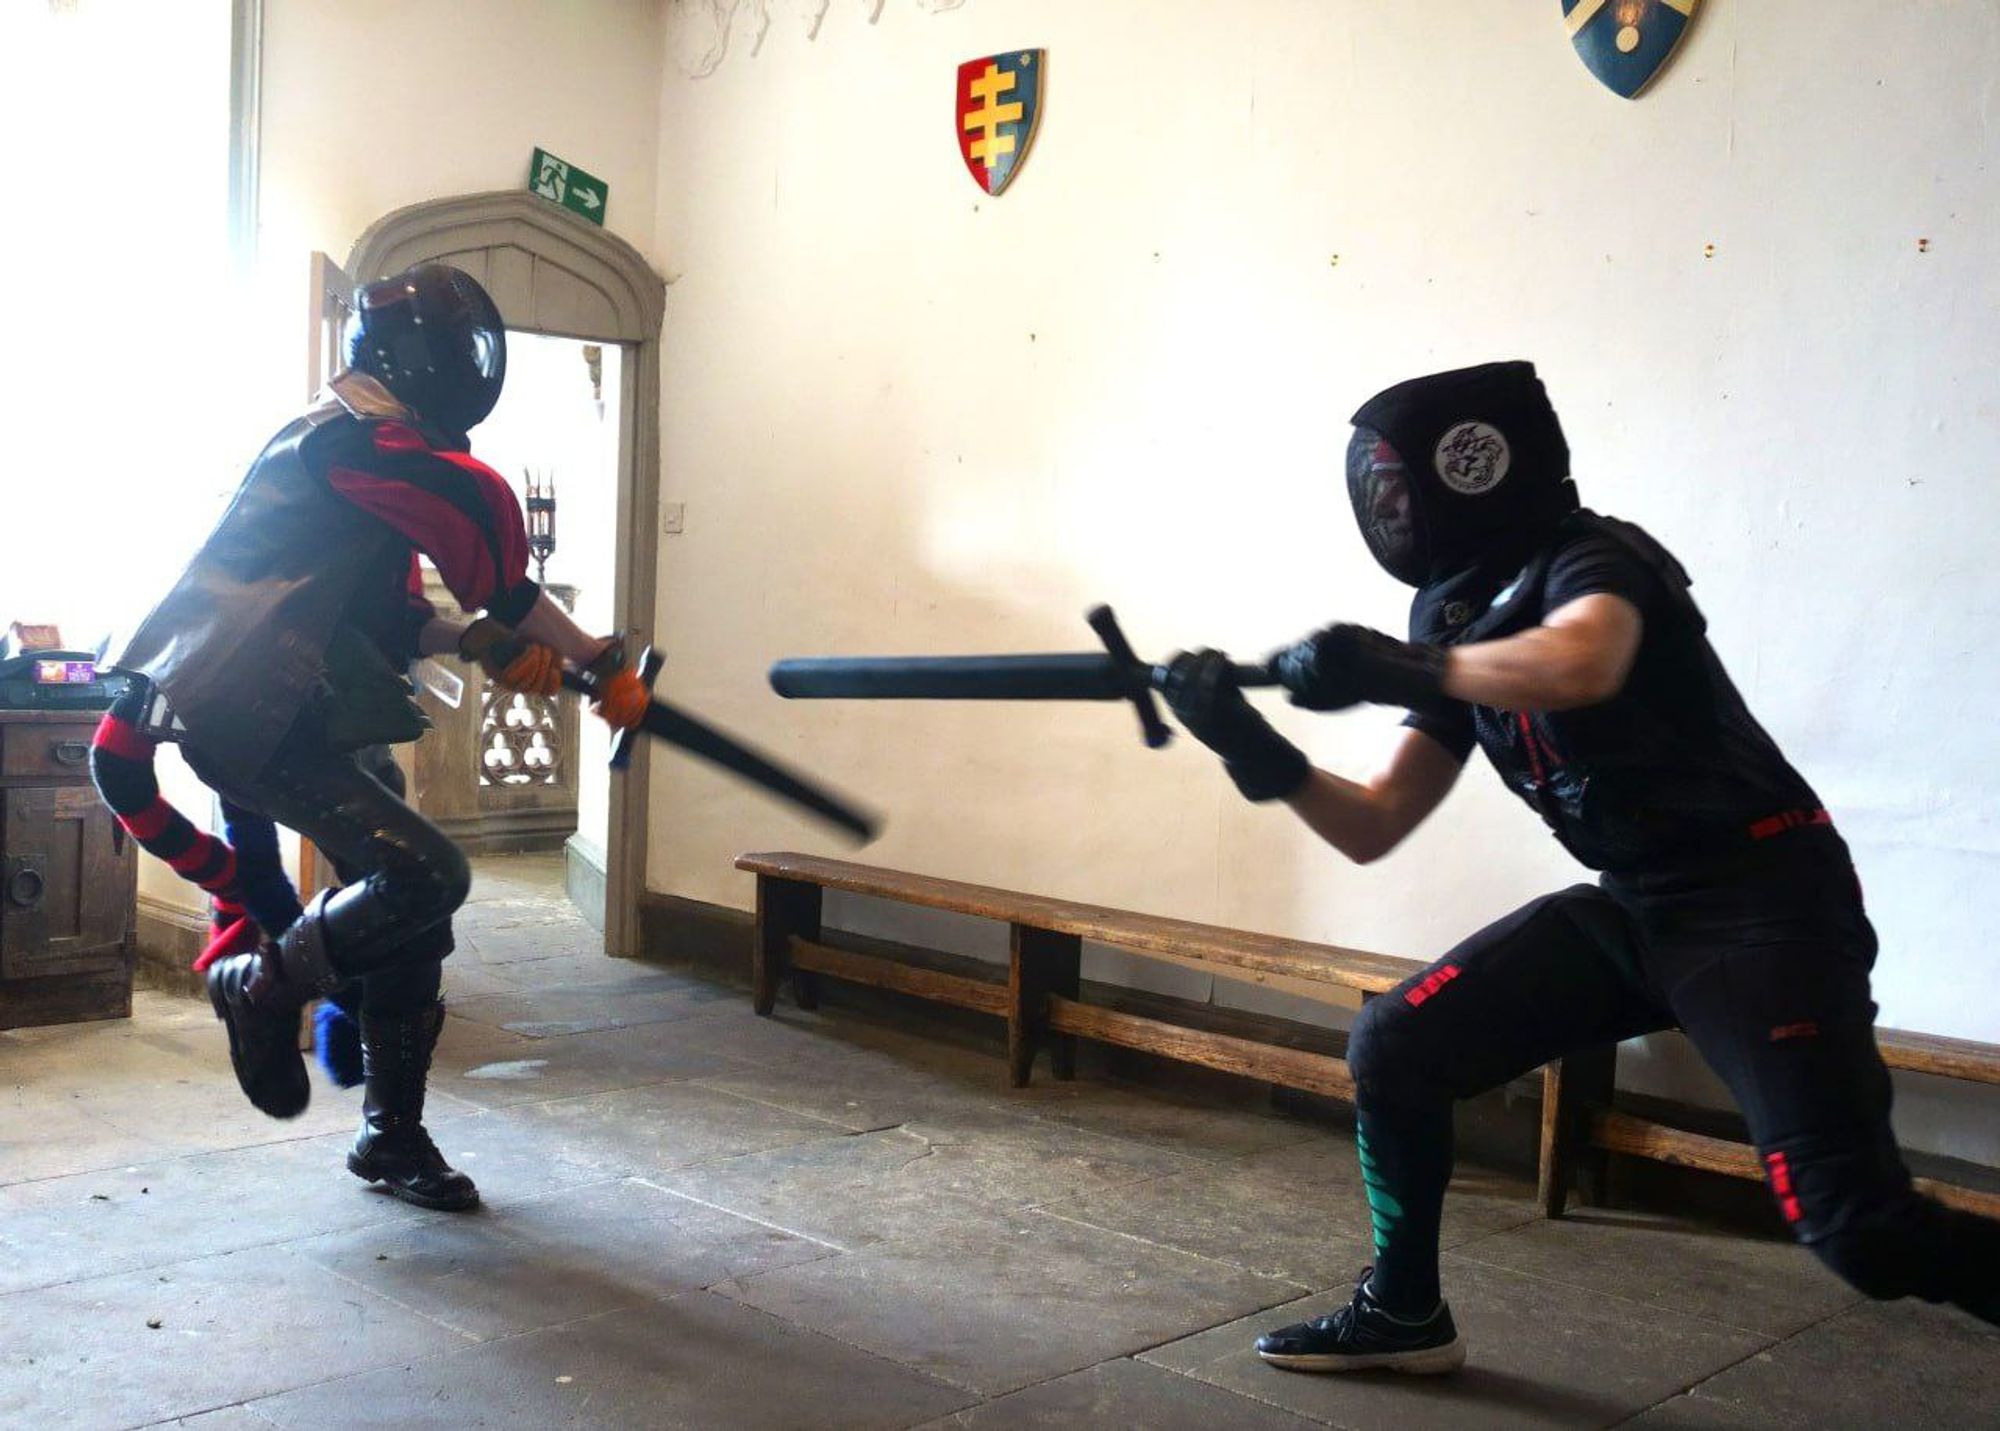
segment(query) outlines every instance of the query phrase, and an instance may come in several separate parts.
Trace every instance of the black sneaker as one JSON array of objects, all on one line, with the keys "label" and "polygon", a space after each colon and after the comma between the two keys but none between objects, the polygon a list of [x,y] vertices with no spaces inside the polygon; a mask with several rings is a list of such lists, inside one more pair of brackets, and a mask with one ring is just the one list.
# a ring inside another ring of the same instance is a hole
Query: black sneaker
[{"label": "black sneaker", "polygon": [[1368,1271],[1363,1272],[1350,1303],[1330,1314],[1269,1332],[1258,1338],[1254,1348],[1262,1359],[1280,1368],[1314,1372],[1342,1372],[1380,1368],[1415,1374],[1439,1374],[1457,1369],[1465,1359],[1465,1342],[1456,1329],[1447,1304],[1441,1301],[1426,1319],[1412,1320],[1393,1315],[1376,1303],[1368,1285]]}]

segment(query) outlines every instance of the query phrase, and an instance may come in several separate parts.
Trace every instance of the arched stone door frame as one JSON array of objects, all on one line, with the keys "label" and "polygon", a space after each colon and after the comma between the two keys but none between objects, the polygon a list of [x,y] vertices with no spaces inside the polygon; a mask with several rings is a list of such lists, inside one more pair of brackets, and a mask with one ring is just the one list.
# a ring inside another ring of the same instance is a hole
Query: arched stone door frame
[{"label": "arched stone door frame", "polygon": [[[654,621],[658,552],[660,342],[666,284],[629,242],[525,191],[500,191],[429,201],[393,211],[370,226],[354,244],[344,268],[360,284],[424,261],[447,261],[471,273],[487,287],[511,329],[622,346],[614,617],[638,647],[649,640]],[[640,742],[629,769],[611,781],[606,849],[605,945],[613,955],[635,956],[641,944],[639,908],[647,870],[650,779],[649,742]]]}]

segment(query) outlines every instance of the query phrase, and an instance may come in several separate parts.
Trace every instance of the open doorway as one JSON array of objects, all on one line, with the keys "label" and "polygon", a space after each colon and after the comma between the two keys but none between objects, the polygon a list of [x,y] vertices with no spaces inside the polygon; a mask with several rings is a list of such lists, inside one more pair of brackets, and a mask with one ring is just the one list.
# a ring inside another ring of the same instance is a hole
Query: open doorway
[{"label": "open doorway", "polygon": [[[651,640],[657,572],[659,354],[666,282],[621,238],[522,190],[431,200],[386,214],[359,237],[344,266],[322,265],[345,284],[385,276],[426,260],[453,263],[481,281],[508,321],[510,346],[524,368],[546,366],[569,383],[586,347],[597,348],[602,382],[590,384],[590,404],[604,403],[597,435],[616,457],[610,482],[588,488],[557,470],[557,552],[548,559],[550,582],[569,580],[579,589],[579,621],[589,629],[623,631],[637,649]],[[602,914],[602,946],[613,955],[634,956],[640,947],[640,907],[648,862],[650,751],[640,742],[626,771],[606,774],[607,747],[595,721],[575,716],[574,770],[597,783],[579,784],[575,815],[558,840],[569,862],[569,835],[581,828],[578,855],[601,829],[603,895],[588,892],[589,868],[579,859],[582,901]],[[519,484],[521,468],[554,465],[525,419],[521,446],[509,452],[503,433],[507,403],[474,434],[474,452]],[[316,332],[326,331],[332,282],[315,284]],[[533,392],[516,368],[509,376],[507,391]],[[416,795],[425,812],[422,758],[420,753]]]},{"label": "open doorway", "polygon": [[[475,453],[516,486],[530,528],[531,572],[587,632],[608,633],[615,627],[616,541],[623,351],[619,346],[523,332],[508,333],[508,377],[499,404],[475,434]],[[541,702],[489,689],[482,697],[473,775],[480,804],[489,811],[533,810],[533,831],[511,841],[511,848],[561,856],[562,882],[570,900],[594,927],[603,930],[609,822],[609,733],[600,722],[581,717],[573,698]]]}]

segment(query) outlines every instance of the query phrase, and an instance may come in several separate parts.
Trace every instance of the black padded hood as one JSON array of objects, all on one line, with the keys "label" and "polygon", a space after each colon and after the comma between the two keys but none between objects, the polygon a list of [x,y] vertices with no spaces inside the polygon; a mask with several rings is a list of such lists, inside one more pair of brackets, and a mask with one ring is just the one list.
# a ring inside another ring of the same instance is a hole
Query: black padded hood
[{"label": "black padded hood", "polygon": [[[1511,361],[1439,373],[1399,383],[1368,400],[1351,418],[1356,427],[1380,437],[1403,459],[1417,545],[1393,563],[1375,551],[1389,573],[1410,586],[1427,587],[1473,568],[1516,569],[1579,502],[1569,475],[1569,452],[1559,421],[1531,362]],[[1356,495],[1357,519],[1366,534],[1370,520]]]}]

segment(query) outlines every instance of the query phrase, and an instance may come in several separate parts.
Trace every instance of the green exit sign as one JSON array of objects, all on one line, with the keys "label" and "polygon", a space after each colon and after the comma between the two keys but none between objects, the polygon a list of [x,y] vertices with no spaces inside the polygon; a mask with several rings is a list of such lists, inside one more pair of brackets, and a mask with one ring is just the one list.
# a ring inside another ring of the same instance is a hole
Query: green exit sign
[{"label": "green exit sign", "polygon": [[533,152],[528,187],[534,193],[566,208],[602,226],[608,198],[608,185],[603,181],[537,147]]}]

